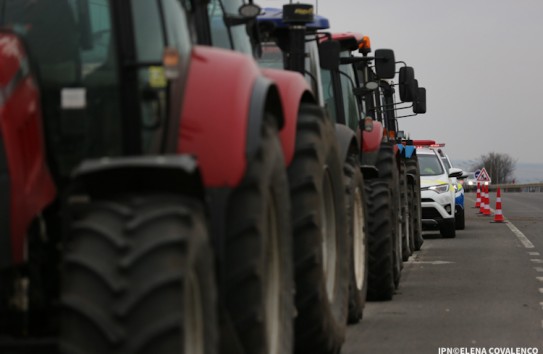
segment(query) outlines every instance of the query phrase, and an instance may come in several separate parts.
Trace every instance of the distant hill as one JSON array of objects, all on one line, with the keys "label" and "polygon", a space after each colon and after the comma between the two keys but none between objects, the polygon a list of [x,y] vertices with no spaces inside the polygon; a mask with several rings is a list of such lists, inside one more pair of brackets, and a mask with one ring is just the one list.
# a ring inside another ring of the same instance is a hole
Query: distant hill
[{"label": "distant hill", "polygon": [[515,174],[518,183],[543,182],[543,164],[516,163]]},{"label": "distant hill", "polygon": [[[539,182],[543,182],[543,164],[525,163],[516,163],[515,168],[515,175],[516,183],[524,183]],[[473,161],[467,160],[453,160],[452,162],[454,166],[460,168],[465,169],[469,169]]]}]

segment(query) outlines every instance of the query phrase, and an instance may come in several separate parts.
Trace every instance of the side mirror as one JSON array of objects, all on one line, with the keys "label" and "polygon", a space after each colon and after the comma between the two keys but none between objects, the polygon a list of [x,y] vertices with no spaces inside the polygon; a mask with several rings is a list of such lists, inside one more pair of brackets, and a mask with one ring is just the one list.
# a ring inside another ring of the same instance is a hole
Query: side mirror
[{"label": "side mirror", "polygon": [[425,114],[426,112],[426,90],[423,86],[422,88],[418,88],[417,93],[415,100],[413,104],[413,112],[417,114]]},{"label": "side mirror", "polygon": [[395,77],[396,67],[395,60],[394,51],[390,49],[377,49],[375,52],[375,70],[378,77],[382,79],[392,79]]},{"label": "side mirror", "polygon": [[457,178],[462,176],[463,174],[463,170],[456,168],[450,168],[449,171],[449,177],[453,178]]},{"label": "side mirror", "polygon": [[238,15],[229,14],[225,14],[224,19],[228,26],[235,26],[247,24],[251,23],[261,12],[261,8],[254,4],[250,3],[241,5],[238,9]]},{"label": "side mirror", "polygon": [[399,69],[399,88],[400,100],[403,102],[413,102],[417,92],[415,84],[415,76],[413,67],[406,66]]},{"label": "side mirror", "polygon": [[339,42],[334,40],[329,40],[323,42],[319,44],[319,52],[320,68],[327,70],[338,70],[340,65],[340,50],[341,50]]},{"label": "side mirror", "polygon": [[239,7],[238,11],[240,15],[244,18],[248,18],[251,19],[255,18],[261,13],[261,9],[258,5],[251,3],[247,4],[244,4]]}]

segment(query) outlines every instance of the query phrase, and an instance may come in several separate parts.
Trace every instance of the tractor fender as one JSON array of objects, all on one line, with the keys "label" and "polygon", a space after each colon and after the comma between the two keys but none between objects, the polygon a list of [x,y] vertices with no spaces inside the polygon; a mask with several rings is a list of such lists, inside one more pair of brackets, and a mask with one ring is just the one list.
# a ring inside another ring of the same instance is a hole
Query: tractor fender
[{"label": "tractor fender", "polygon": [[362,150],[364,153],[369,152],[378,152],[382,141],[383,135],[383,127],[381,123],[377,121],[373,121],[373,129],[369,132],[364,130],[362,133]]},{"label": "tractor fender", "polygon": [[184,195],[204,201],[204,189],[196,159],[192,156],[184,154],[176,155],[152,156],[154,155],[93,159],[85,160],[74,170],[69,188],[66,202],[73,203],[84,201],[89,198],[94,200],[122,194],[153,192]]},{"label": "tractor fender", "polygon": [[297,122],[301,102],[316,102],[308,84],[301,74],[291,71],[272,69],[262,69],[263,75],[273,80],[276,84],[278,88],[283,106],[284,126],[280,133],[280,138],[286,165],[289,166],[293,158],[295,145]]},{"label": "tractor fender", "polygon": [[335,126],[336,138],[338,142],[339,150],[340,157],[341,161],[345,162],[350,154],[360,155],[359,143],[356,135],[354,131],[348,127],[342,124],[336,123]]},{"label": "tractor fender", "polygon": [[192,52],[181,113],[177,147],[177,152],[195,155],[199,164],[205,186],[211,188],[233,188],[239,184],[245,172],[247,161],[260,145],[260,130],[267,109],[272,114],[279,128],[283,125],[279,95],[273,82],[262,76],[259,68],[251,57],[236,52],[201,46],[195,46]]},{"label": "tractor fender", "polygon": [[1,30],[0,35],[0,268],[24,262],[25,241],[28,228],[33,219],[48,205],[53,201],[56,195],[56,188],[46,163],[39,92],[30,71],[24,46],[15,34]]}]

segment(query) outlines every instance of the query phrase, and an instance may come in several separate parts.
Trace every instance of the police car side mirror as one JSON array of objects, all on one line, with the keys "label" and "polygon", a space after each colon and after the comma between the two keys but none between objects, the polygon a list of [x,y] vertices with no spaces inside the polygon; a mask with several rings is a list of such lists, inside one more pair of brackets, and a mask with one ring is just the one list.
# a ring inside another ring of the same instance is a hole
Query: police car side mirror
[{"label": "police car side mirror", "polygon": [[461,169],[455,168],[450,168],[449,171],[449,177],[453,178],[457,178],[462,176],[463,175],[463,171]]}]

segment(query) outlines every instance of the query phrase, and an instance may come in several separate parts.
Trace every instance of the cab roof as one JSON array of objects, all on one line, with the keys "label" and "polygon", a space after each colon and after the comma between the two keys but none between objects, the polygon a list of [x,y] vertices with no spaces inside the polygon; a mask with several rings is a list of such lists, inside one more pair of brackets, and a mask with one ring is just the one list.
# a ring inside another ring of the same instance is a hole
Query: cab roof
[{"label": "cab roof", "polygon": [[[289,26],[283,22],[283,9],[267,7],[261,10],[261,14],[256,18],[260,22],[270,22],[274,24],[276,28],[286,28]],[[319,30],[326,29],[330,28],[329,21],[328,19],[324,17],[319,15],[315,15],[314,20],[306,25],[307,28],[315,30]]]},{"label": "cab roof", "polygon": [[340,33],[332,33],[332,39],[340,42],[341,48],[342,50],[346,50],[353,51],[359,49],[359,45],[363,43],[365,36],[360,33],[350,32],[344,32]]}]

